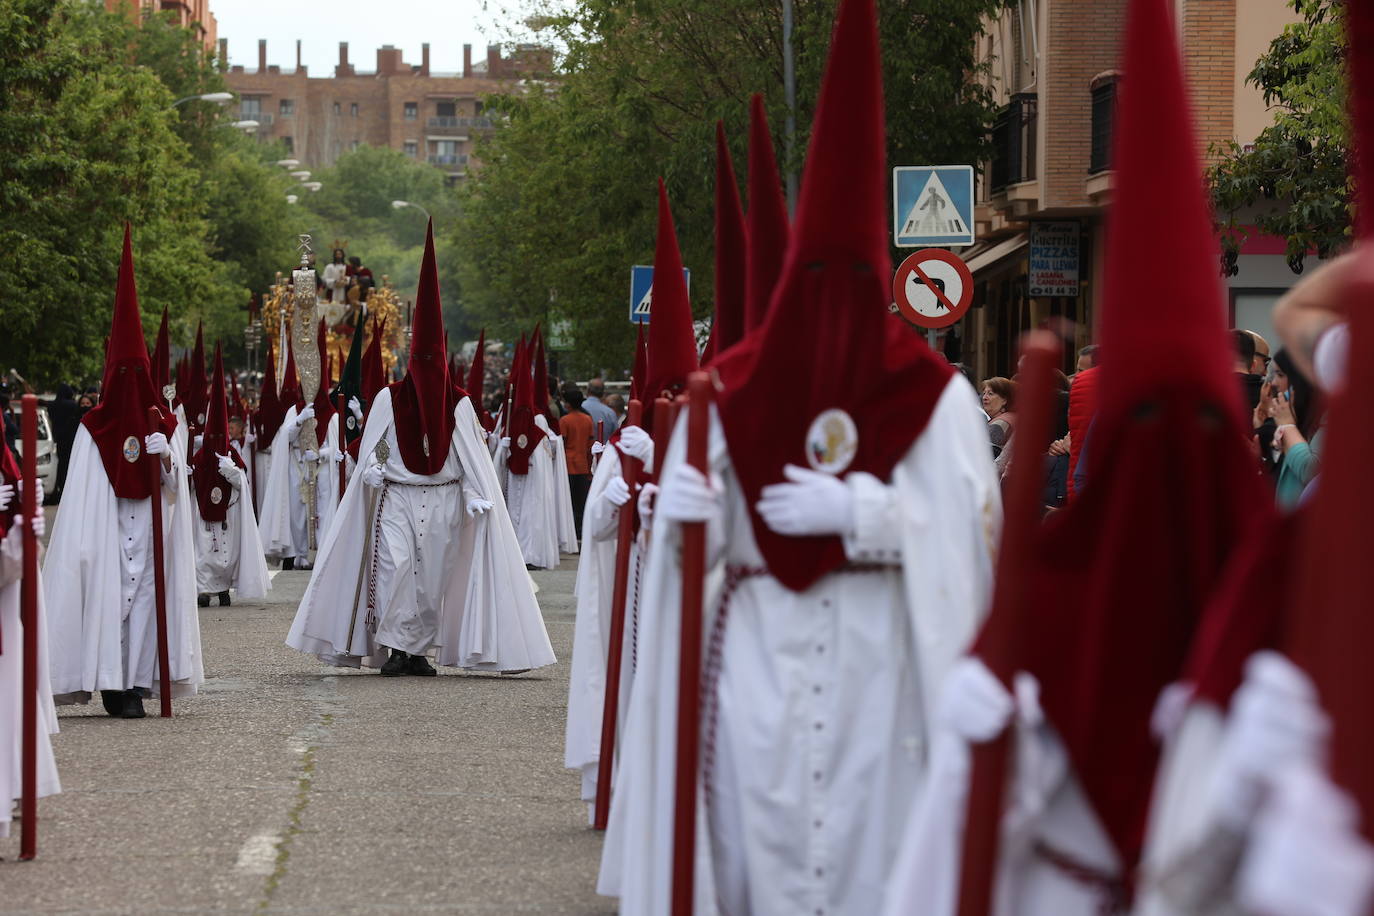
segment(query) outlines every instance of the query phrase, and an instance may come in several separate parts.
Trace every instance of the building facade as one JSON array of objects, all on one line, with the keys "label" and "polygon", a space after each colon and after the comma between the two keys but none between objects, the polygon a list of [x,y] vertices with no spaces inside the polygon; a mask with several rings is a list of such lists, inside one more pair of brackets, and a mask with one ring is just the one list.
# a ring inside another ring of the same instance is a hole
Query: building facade
[{"label": "building facade", "polygon": [[105,0],[105,10],[112,12],[122,12],[131,17],[140,17],[159,12],[172,13],[177,24],[194,32],[198,40],[207,52],[213,53],[217,40],[217,22],[209,7],[209,0]]},{"label": "building facade", "polygon": [[[267,42],[259,40],[257,69],[251,72],[241,65],[226,69],[226,83],[239,97],[238,119],[258,121],[258,136],[264,140],[280,140],[304,167],[329,166],[343,153],[362,145],[390,147],[443,170],[452,182],[461,179],[472,164],[475,141],[494,128],[491,119],[483,114],[482,97],[517,90],[525,80],[546,78],[552,71],[552,51],[536,46],[520,46],[507,58],[496,46],[488,47],[486,59],[473,63],[471,45],[464,45],[464,70],[458,74],[431,73],[429,44],[423,46],[421,64],[405,63],[400,50],[387,45],[377,49],[375,70],[359,72],[350,61],[348,43],[340,43],[339,62],[330,77],[311,77],[300,61],[300,45],[297,41],[297,66],[290,72],[267,64]],[[227,42],[220,42],[220,58],[227,61]]]},{"label": "building facade", "polygon": [[[974,306],[957,328],[959,357],[980,378],[1013,372],[1020,333],[1062,319],[1073,323],[1079,348],[1091,342],[1101,301],[1105,241],[1104,212],[1112,193],[1111,142],[1121,36],[1125,27],[1126,0],[1019,0],[994,21],[980,42],[979,53],[993,63],[988,82],[1003,106],[993,130],[994,156],[979,178],[975,213],[976,245],[962,252],[975,277]],[[1175,0],[1201,157],[1212,160],[1214,144],[1251,142],[1271,120],[1259,92],[1244,82],[1254,63],[1295,14],[1283,0]],[[1270,335],[1269,308],[1296,278],[1286,266],[1281,239],[1251,238],[1241,251],[1238,274],[1229,280],[1233,324]],[[1160,234],[1169,232],[1167,214],[1161,213]],[[1066,354],[1066,370],[1072,371],[1073,354]]]}]

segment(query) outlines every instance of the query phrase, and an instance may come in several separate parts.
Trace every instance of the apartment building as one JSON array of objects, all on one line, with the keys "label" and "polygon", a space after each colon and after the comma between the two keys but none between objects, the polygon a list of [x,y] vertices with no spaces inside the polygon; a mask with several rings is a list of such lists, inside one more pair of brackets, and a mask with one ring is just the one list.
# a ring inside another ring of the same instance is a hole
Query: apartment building
[{"label": "apartment building", "polygon": [[[495,127],[482,111],[482,97],[519,88],[524,80],[546,78],[552,71],[552,51],[538,46],[518,46],[510,56],[503,56],[500,47],[488,46],[485,60],[473,61],[472,46],[464,44],[462,73],[443,74],[430,72],[430,45],[424,44],[419,65],[407,64],[400,50],[388,45],[376,50],[375,70],[361,72],[350,62],[348,42],[339,43],[339,62],[330,76],[312,77],[301,63],[298,40],[296,69],[288,71],[267,64],[267,41],[259,40],[257,70],[236,66],[227,69],[225,82],[239,96],[238,119],[258,121],[258,136],[265,140],[280,140],[305,167],[330,166],[341,154],[362,144],[390,147],[443,170],[451,182],[460,180],[472,165],[475,141]],[[220,42],[220,58],[227,61],[227,42]]]},{"label": "apartment building", "polygon": [[105,9],[110,12],[123,12],[130,17],[142,17],[150,13],[167,12],[174,14],[174,19],[180,26],[192,30],[207,53],[213,53],[216,46],[217,36],[217,22],[209,7],[209,0],[105,0]]},{"label": "apartment building", "polygon": [[[1105,240],[1104,211],[1112,195],[1112,119],[1120,75],[1116,68],[1126,13],[1126,0],[1019,0],[993,22],[978,51],[994,62],[989,84],[1003,106],[993,130],[994,157],[980,175],[975,213],[976,245],[962,252],[975,277],[974,306],[957,329],[960,356],[980,378],[1014,371],[1015,351],[1021,332],[1058,317],[1075,322],[1080,347],[1091,342],[1101,298]],[[1271,120],[1259,91],[1243,82],[1256,60],[1294,14],[1283,0],[1175,0],[1201,155],[1206,158],[1213,143],[1252,141]],[[1268,308],[1297,279],[1285,265],[1283,239],[1252,238],[1241,251],[1238,274],[1228,280],[1233,324],[1269,332]],[[1158,279],[1161,295],[1168,295],[1167,265],[1148,266],[1148,252],[1142,252],[1142,283]],[[1169,214],[1160,212],[1160,235],[1169,232]],[[1066,369],[1072,371],[1072,354],[1066,354]]]}]

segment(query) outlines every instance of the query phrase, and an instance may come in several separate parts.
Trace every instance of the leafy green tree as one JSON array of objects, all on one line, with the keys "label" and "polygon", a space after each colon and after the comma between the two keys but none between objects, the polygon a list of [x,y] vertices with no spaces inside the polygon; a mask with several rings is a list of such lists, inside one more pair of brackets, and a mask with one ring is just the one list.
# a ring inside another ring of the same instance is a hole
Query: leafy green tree
[{"label": "leafy green tree", "polygon": [[[463,190],[463,211],[453,236],[463,288],[461,307],[470,320],[509,338],[539,320],[571,320],[577,348],[564,361],[574,373],[626,368],[634,331],[628,320],[628,267],[652,260],[658,175],[666,178],[685,262],[693,271],[692,300],[697,315],[709,315],[712,289],[712,228],[715,120],[724,119],[738,166],[744,163],[749,95],[764,92],[780,154],[785,158],[781,4],[778,0],[657,0],[628,4],[614,0],[585,0],[569,8],[549,9],[541,21],[552,41],[567,49],[556,86],[488,101],[487,107],[507,123],[477,150],[482,164]],[[890,163],[977,162],[985,157],[994,101],[975,78],[985,64],[974,57],[974,38],[1003,0],[895,0],[880,5]],[[794,39],[798,81],[797,134],[789,162],[799,171],[833,21],[836,0],[797,2]]]},{"label": "leafy green tree", "polygon": [[1345,108],[1345,37],[1342,0],[1289,0],[1302,19],[1286,26],[1245,79],[1260,90],[1276,117],[1248,149],[1231,142],[1209,173],[1215,208],[1223,228],[1223,272],[1234,275],[1239,248],[1252,225],[1258,232],[1286,238],[1288,265],[1301,273],[1306,253],[1313,249],[1323,258],[1350,242],[1353,200],[1349,177],[1349,129]]}]

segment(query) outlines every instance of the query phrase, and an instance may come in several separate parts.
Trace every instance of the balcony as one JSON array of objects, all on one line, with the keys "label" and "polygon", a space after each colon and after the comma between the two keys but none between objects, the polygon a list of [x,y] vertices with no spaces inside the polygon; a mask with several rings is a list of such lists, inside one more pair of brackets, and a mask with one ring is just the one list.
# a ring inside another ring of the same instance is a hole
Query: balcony
[{"label": "balcony", "polygon": [[1115,76],[1096,79],[1091,90],[1091,141],[1088,175],[1096,175],[1111,169],[1111,146],[1117,82]]},{"label": "balcony", "polygon": [[274,121],[274,117],[272,113],[258,111],[254,112],[249,112],[241,110],[236,115],[236,120],[249,120],[258,122],[260,129],[265,129],[270,127]]},{"label": "balcony", "polygon": [[468,162],[469,158],[469,154],[432,154],[428,156],[428,161],[431,165],[442,166],[465,166]]},{"label": "balcony", "polygon": [[445,131],[454,131],[472,129],[490,129],[494,126],[491,118],[483,117],[436,116],[428,118],[427,127],[432,130]]},{"label": "balcony", "polygon": [[992,130],[993,154],[989,169],[989,188],[993,195],[1001,194],[1010,186],[1035,179],[1037,156],[1036,140],[1037,134],[1037,95],[1033,93],[1019,93],[1012,96],[1009,104],[999,113]]}]

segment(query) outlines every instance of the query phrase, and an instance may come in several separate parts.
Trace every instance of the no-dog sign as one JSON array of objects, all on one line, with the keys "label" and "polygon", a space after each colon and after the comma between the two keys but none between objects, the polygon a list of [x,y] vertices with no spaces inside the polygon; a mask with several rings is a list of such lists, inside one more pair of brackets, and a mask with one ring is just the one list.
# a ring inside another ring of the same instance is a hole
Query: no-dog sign
[{"label": "no-dog sign", "polygon": [[971,272],[958,256],[946,250],[931,248],[916,252],[905,258],[894,274],[892,289],[893,300],[901,314],[914,324],[926,328],[942,328],[957,322],[967,311],[971,304],[974,284]]}]

